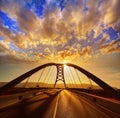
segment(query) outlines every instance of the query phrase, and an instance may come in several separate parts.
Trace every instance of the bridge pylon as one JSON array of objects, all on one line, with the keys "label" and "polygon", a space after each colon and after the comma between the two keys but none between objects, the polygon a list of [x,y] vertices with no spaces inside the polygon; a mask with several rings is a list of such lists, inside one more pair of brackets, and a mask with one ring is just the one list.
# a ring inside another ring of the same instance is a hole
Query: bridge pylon
[{"label": "bridge pylon", "polygon": [[55,89],[56,84],[58,81],[62,81],[64,84],[65,89],[66,87],[66,85],[64,75],[64,65],[60,64],[55,66],[57,67],[57,73],[55,82],[54,87]]}]

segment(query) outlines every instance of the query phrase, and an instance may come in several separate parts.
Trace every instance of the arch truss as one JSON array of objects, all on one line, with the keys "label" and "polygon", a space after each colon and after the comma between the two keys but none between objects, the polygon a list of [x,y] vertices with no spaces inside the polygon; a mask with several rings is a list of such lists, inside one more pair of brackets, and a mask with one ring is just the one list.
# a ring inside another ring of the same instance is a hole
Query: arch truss
[{"label": "arch truss", "polygon": [[54,87],[55,89],[56,84],[58,81],[62,81],[64,84],[64,85],[66,89],[66,85],[64,75],[64,65],[60,64],[59,64],[55,66],[57,67],[57,73],[55,82]]},{"label": "arch truss", "polygon": [[[55,79],[54,87],[55,89],[56,84],[58,81],[62,81],[64,84],[64,85],[66,89],[66,85],[64,75],[64,64],[62,63],[46,63],[48,64],[44,64],[27,72],[13,80],[5,85],[1,88],[1,91],[8,90],[12,88],[18,84],[22,81],[29,77],[38,71],[49,66],[56,66],[57,70],[56,81]],[[103,88],[106,93],[110,94],[116,98],[119,98],[120,100],[120,96],[118,92],[113,88],[99,78],[93,74],[82,68],[76,65],[69,63],[66,64],[66,65],[74,68],[75,69],[76,69],[84,74],[89,78],[92,80],[102,88]]]}]

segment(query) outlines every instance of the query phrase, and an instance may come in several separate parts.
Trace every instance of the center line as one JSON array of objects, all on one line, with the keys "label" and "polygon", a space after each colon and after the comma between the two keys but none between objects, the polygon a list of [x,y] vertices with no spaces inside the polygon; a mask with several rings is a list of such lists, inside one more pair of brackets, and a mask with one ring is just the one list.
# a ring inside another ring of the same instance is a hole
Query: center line
[{"label": "center line", "polygon": [[54,115],[53,113],[53,118],[56,118],[57,109],[59,97],[59,94],[58,94],[55,106]]}]

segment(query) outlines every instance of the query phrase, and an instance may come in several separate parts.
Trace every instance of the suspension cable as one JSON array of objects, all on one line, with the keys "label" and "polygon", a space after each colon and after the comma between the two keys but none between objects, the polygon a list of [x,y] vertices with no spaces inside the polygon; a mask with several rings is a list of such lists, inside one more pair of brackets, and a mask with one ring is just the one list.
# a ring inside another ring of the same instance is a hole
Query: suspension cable
[{"label": "suspension cable", "polygon": [[47,83],[48,81],[48,86],[49,88],[49,84],[51,79],[51,75],[53,70],[52,67],[51,67],[47,77],[48,77]]},{"label": "suspension cable", "polygon": [[73,88],[74,88],[73,84],[71,82],[70,76],[68,72],[66,71],[68,70],[65,70],[66,78],[65,79],[69,80],[67,81],[71,83],[68,83],[72,85],[69,85]]},{"label": "suspension cable", "polygon": [[73,88],[77,88],[76,87],[73,80],[71,75],[69,70],[68,73],[70,77],[70,79],[72,83],[71,83],[73,87]]},{"label": "suspension cable", "polygon": [[41,73],[38,80],[36,84],[37,87],[39,87],[39,82],[44,72],[45,68],[44,67],[41,71]]},{"label": "suspension cable", "polygon": [[66,71],[66,76],[68,76],[68,79],[70,83],[70,87],[72,87],[73,85],[73,89],[74,87],[71,80],[70,77],[71,79],[69,72],[67,71],[68,69]]},{"label": "suspension cable", "polygon": [[[56,79],[56,74],[57,72],[56,73],[53,73],[54,77]],[[54,84],[53,84],[53,88],[54,88]],[[54,68],[55,69],[55,68]],[[52,79],[51,79],[52,80]],[[53,82],[54,83],[54,82]]]},{"label": "suspension cable", "polygon": [[22,87],[25,88],[30,78],[30,76],[29,76],[26,81],[24,86]]},{"label": "suspension cable", "polygon": [[[53,78],[56,78],[53,76],[56,76],[56,73],[54,71],[55,67],[54,69],[54,65],[51,73],[52,77],[51,75],[52,79],[50,77],[49,82],[49,86],[51,89],[51,86]],[[53,85],[54,85],[54,84],[53,83]]]},{"label": "suspension cable", "polygon": [[78,78],[82,88],[83,88],[83,86],[80,78],[77,70],[75,69],[76,74]]},{"label": "suspension cable", "polygon": [[43,87],[45,85],[45,81],[46,81],[51,69],[49,66],[48,70],[48,74],[45,75],[45,79],[44,80]]},{"label": "suspension cable", "polygon": [[73,75],[73,73],[70,67],[70,71],[73,78],[73,80],[76,85],[76,87],[78,87]]},{"label": "suspension cable", "polygon": [[[75,87],[76,89],[76,87],[73,81],[74,81],[72,78],[72,76],[69,69],[68,68],[68,73],[71,79],[72,83]],[[69,68],[70,68],[70,67],[69,66]]]},{"label": "suspension cable", "polygon": [[93,89],[93,87],[92,82],[90,78],[88,78],[91,86],[91,89]]},{"label": "suspension cable", "polygon": [[[48,81],[48,87],[50,87],[50,82],[51,80],[52,79],[48,78],[47,83]],[[52,69],[50,69],[49,77],[50,77],[51,77]],[[51,68],[52,68],[52,67],[51,66]]]}]

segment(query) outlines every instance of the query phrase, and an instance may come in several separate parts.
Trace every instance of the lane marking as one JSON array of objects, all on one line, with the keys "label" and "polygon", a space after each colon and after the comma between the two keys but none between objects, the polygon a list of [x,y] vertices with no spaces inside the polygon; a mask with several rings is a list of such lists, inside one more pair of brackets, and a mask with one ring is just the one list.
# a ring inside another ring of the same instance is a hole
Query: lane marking
[{"label": "lane marking", "polygon": [[53,118],[56,118],[57,109],[59,97],[59,94],[58,94],[55,106],[54,115],[53,113]]}]

